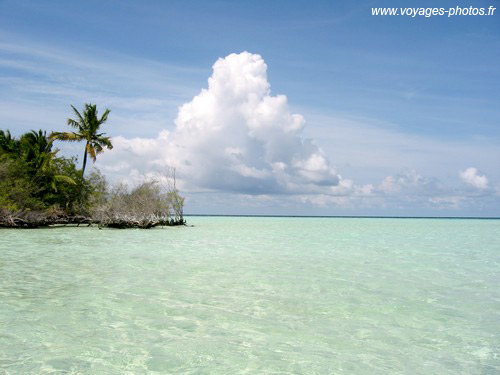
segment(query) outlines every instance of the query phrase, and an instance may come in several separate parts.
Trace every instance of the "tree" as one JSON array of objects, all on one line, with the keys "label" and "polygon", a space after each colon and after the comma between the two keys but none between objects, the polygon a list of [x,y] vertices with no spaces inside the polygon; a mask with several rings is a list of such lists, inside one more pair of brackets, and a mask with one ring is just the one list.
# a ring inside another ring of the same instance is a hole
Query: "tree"
[{"label": "tree", "polygon": [[46,132],[42,130],[25,133],[18,140],[11,136],[10,132],[0,130],[0,181],[0,206],[4,208],[9,206],[11,210],[22,209],[38,209],[61,201],[62,194],[57,194],[61,188],[68,190],[70,185],[77,186],[75,179],[80,173],[69,174],[59,166],[65,159],[55,157],[59,150],[52,150],[52,141],[46,136]]},{"label": "tree", "polygon": [[19,144],[19,148],[20,156],[31,166],[34,171],[45,170],[49,167],[51,161],[59,150],[52,151],[52,147],[53,141],[48,138],[45,131],[41,130],[37,131],[33,130],[32,131],[24,134],[20,137]]},{"label": "tree", "polygon": [[45,206],[44,202],[37,197],[40,190],[39,185],[34,182],[29,173],[28,166],[23,160],[14,158],[10,155],[0,155],[0,223],[2,220],[2,211],[5,210],[15,212],[27,209],[43,209]]},{"label": "tree", "polygon": [[73,141],[85,141],[86,143],[84,153],[82,171],[82,177],[85,171],[87,159],[89,153],[95,163],[96,159],[96,156],[104,151],[104,147],[111,149],[113,148],[109,137],[104,136],[105,133],[98,133],[101,125],[105,123],[111,110],[107,108],[99,120],[96,105],[89,104],[85,103],[85,109],[82,116],[78,110],[73,106],[71,106],[77,117],[76,119],[68,119],[67,124],[78,130],[75,132],[53,132],[49,138],[56,140],[75,142]]},{"label": "tree", "polygon": [[19,140],[19,159],[26,163],[31,180],[38,186],[37,196],[46,203],[50,204],[55,203],[56,198],[60,198],[57,193],[59,189],[65,185],[78,185],[76,180],[77,174],[68,174],[67,171],[62,171],[58,166],[63,159],[57,157],[58,149],[52,150],[53,141],[47,137],[46,132],[42,130],[36,131],[33,130],[22,135]]},{"label": "tree", "polygon": [[10,131],[6,131],[0,130],[0,154],[2,153],[6,153],[10,154],[15,153],[18,151],[19,147],[19,141],[12,137]]}]

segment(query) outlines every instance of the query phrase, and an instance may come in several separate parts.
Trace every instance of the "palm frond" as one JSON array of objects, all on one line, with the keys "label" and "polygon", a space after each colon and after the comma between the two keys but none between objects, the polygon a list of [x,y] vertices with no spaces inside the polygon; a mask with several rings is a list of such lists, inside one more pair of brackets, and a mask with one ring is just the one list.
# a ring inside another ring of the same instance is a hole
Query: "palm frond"
[{"label": "palm frond", "polygon": [[97,139],[97,143],[102,146],[104,146],[109,149],[112,149],[113,147],[110,137],[102,137],[102,136]]},{"label": "palm frond", "polygon": [[79,123],[81,122],[76,121],[73,119],[68,118],[67,120],[67,124],[81,131],[82,131],[83,126]]},{"label": "palm frond", "polygon": [[10,142],[12,138],[11,134],[9,130],[6,130],[5,132],[2,130],[0,130],[0,139],[4,139],[6,142]]},{"label": "palm frond", "polygon": [[63,175],[55,175],[54,178],[55,181],[60,182],[64,182],[71,185],[75,185],[77,184],[71,177]]},{"label": "palm frond", "polygon": [[72,108],[75,113],[82,124],[86,122],[85,121],[84,119],[78,110],[72,105],[71,106]]},{"label": "palm frond", "polygon": [[103,151],[103,147],[98,143],[94,143],[93,145],[95,152],[96,156],[98,154],[101,154]]},{"label": "palm frond", "polygon": [[97,124],[97,110],[96,105],[93,105],[89,103],[85,103],[85,110],[84,115],[87,127],[91,130],[92,133],[95,133],[97,129],[98,125]]},{"label": "palm frond", "polygon": [[107,118],[110,112],[109,108],[108,110],[107,108],[101,117],[101,119],[99,121],[99,125],[102,124],[107,121]]},{"label": "palm frond", "polygon": [[81,134],[73,132],[52,132],[49,138],[52,140],[69,141],[71,142],[80,141],[84,139]]},{"label": "palm frond", "polygon": [[92,158],[95,163],[96,160],[96,151],[94,147],[90,144],[87,144],[86,149],[87,147],[87,151]]}]

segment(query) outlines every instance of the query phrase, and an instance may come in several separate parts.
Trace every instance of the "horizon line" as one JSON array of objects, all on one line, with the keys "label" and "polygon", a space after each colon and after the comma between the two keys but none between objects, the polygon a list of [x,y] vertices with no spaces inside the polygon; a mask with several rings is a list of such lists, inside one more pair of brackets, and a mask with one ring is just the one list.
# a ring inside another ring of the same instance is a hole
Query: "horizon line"
[{"label": "horizon line", "polygon": [[185,214],[182,216],[189,217],[197,216],[204,217],[247,217],[292,218],[357,218],[398,219],[459,219],[482,220],[500,220],[500,217],[496,216],[483,216],[485,217],[477,216],[397,216],[365,215],[293,215],[249,214]]}]

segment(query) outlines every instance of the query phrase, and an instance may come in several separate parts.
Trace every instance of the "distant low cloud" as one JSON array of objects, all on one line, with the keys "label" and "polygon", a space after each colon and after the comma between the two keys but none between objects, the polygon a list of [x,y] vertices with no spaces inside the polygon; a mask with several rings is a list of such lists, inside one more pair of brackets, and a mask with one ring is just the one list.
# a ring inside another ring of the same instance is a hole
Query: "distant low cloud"
[{"label": "distant low cloud", "polygon": [[437,181],[421,175],[414,170],[406,170],[393,176],[391,175],[384,178],[378,188],[380,192],[388,195],[400,193],[407,195],[411,194],[415,195],[424,196],[435,194],[441,190]]},{"label": "distant low cloud", "polygon": [[435,197],[429,198],[429,202],[435,206],[436,208],[443,209],[458,209],[461,207],[461,203],[467,198],[463,196],[448,196],[446,197]]},{"label": "distant low cloud", "polygon": [[402,207],[407,207],[412,205],[416,205],[430,207],[438,209],[449,209],[456,210],[460,208],[462,203],[466,200],[466,196],[460,191],[448,186],[444,186],[436,179],[423,176],[414,170],[406,170],[393,176],[386,176],[378,187],[378,192],[384,196],[395,205]]},{"label": "distant low cloud", "polygon": [[[107,155],[107,171],[118,171],[120,167],[110,163],[112,159],[121,161],[124,170],[134,168],[140,171],[154,170],[167,166],[176,167],[180,179],[188,190],[205,189],[219,191],[229,191],[250,194],[285,193],[308,193],[320,191],[334,193],[341,179],[323,152],[312,140],[300,136],[306,120],[300,115],[291,113],[284,95],[272,96],[267,76],[267,66],[260,55],[244,52],[219,59],[213,66],[213,73],[208,82],[208,88],[204,89],[189,102],[181,106],[175,121],[176,129],[172,132],[162,131],[157,139],[127,139],[119,136],[114,139],[115,149]],[[127,167],[124,160],[129,160],[131,164]]]},{"label": "distant low cloud", "polygon": [[488,188],[488,180],[486,176],[485,175],[481,175],[477,174],[479,173],[477,169],[472,167],[471,167],[459,172],[459,174],[460,178],[466,183],[478,189],[484,189]]}]

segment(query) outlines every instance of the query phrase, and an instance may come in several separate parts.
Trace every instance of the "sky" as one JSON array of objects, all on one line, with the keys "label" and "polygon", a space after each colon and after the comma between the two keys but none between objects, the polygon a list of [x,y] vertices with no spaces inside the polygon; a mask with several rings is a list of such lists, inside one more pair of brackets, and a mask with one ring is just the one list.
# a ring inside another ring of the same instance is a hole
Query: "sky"
[{"label": "sky", "polygon": [[[108,108],[112,111],[103,129],[112,139],[115,148],[100,155],[94,165],[113,183],[126,182],[131,186],[175,167],[178,187],[186,198],[185,213],[199,214],[426,216],[500,217],[500,8],[491,16],[372,16],[372,7],[457,8],[500,6],[498,0],[454,1],[229,1],[24,1],[0,0],[0,127],[18,135],[33,129],[65,131],[67,118],[74,117],[70,105],[82,109],[85,103],[96,103],[101,112]],[[83,144],[56,143],[62,155],[82,157]]]}]

